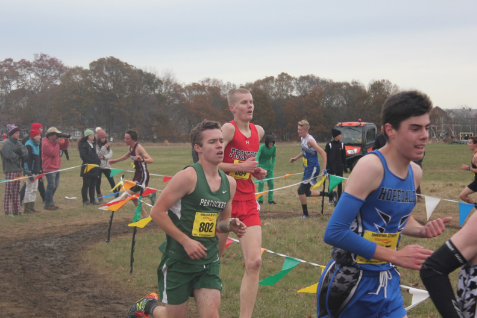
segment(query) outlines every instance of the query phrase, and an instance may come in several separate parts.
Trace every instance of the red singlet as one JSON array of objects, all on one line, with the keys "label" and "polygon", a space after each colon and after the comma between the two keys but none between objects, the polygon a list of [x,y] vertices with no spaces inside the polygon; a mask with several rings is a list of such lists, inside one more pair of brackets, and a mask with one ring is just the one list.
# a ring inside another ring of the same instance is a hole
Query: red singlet
[{"label": "red singlet", "polygon": [[[259,139],[258,132],[254,124],[248,123],[251,131],[251,136],[248,138],[243,135],[238,128],[234,120],[229,122],[235,126],[235,132],[233,138],[227,145],[225,149],[223,163],[233,163],[242,162],[249,158],[256,156],[259,148]],[[243,201],[248,200],[255,200],[255,186],[251,178],[253,174],[244,172],[229,172],[228,174],[236,179],[237,185],[236,192],[233,200]]]}]

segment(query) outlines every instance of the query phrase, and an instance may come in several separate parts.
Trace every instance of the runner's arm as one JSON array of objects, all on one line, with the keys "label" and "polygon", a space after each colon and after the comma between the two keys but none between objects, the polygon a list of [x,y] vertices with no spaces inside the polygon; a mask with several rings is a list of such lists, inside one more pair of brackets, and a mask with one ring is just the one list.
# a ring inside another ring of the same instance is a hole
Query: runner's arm
[{"label": "runner's arm", "polygon": [[[225,163],[223,162],[219,164],[219,168],[226,173],[231,172],[238,171],[242,171],[250,173],[253,173],[258,163],[255,159],[255,157],[251,157],[241,163]],[[229,142],[232,141],[235,131],[235,127],[230,123],[226,123],[222,126],[222,130],[224,141],[223,148],[225,149]]]},{"label": "runner's arm", "polygon": [[[240,239],[245,233],[246,229],[246,225],[237,218],[231,218],[232,200],[235,194],[236,188],[236,182],[234,178],[227,176],[230,186],[230,198],[225,207],[219,214],[217,224],[217,228],[220,232],[225,233],[234,232]],[[230,228],[228,227],[230,223]]]},{"label": "runner's arm", "polygon": [[294,157],[290,159],[290,163],[292,163],[302,157],[303,157],[303,153],[301,152],[300,154],[295,157]]},{"label": "runner's arm", "polygon": [[114,164],[118,162],[126,160],[129,156],[129,152],[119,158],[115,159],[113,159],[109,160],[109,164]]},{"label": "runner's arm", "polygon": [[167,213],[170,208],[183,197],[187,194],[192,193],[197,183],[197,175],[194,168],[189,167],[177,173],[165,188],[154,205],[150,215],[153,221],[166,233],[181,244],[191,259],[199,259],[206,256],[205,252],[206,248],[200,243],[190,238],[175,226]]},{"label": "runner's arm", "polygon": [[140,145],[137,146],[137,147],[139,155],[144,162],[147,163],[153,163],[153,161],[152,157],[150,157],[144,148]]},{"label": "runner's arm", "polygon": [[308,141],[308,145],[314,149],[320,154],[322,158],[324,170],[327,166],[327,155],[325,151],[312,139],[309,139]]},{"label": "runner's arm", "polygon": [[462,317],[457,315],[458,311],[454,306],[455,298],[453,290],[448,275],[455,270],[470,260],[470,265],[474,265],[477,254],[477,237],[474,230],[477,226],[477,214],[473,214],[463,228],[453,235],[449,241],[444,244],[426,260],[421,269],[421,278],[438,310],[443,317]]},{"label": "runner's arm", "polygon": [[255,125],[256,129],[257,129],[259,141],[262,139],[265,133],[264,129],[262,129],[264,128],[258,125]]},{"label": "runner's arm", "polygon": [[338,247],[361,256],[367,259],[375,259],[393,263],[400,266],[411,269],[419,269],[424,260],[433,253],[416,245],[406,246],[398,251],[386,248],[369,241],[352,231],[350,226],[365,201],[364,201],[371,192],[377,189],[384,175],[384,169],[377,156],[366,156],[359,160],[356,166],[353,170],[348,180],[346,189],[339,201],[329,221],[325,232],[324,241],[333,246]]}]

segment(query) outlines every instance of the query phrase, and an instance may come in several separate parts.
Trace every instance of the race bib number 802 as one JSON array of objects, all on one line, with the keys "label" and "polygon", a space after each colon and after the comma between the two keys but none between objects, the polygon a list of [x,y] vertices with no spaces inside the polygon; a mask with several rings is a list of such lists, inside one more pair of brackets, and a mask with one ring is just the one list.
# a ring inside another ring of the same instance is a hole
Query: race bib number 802
[{"label": "race bib number 802", "polygon": [[192,232],[192,236],[199,237],[214,237],[216,230],[216,224],[218,213],[214,213],[196,212],[196,215],[194,221]]}]

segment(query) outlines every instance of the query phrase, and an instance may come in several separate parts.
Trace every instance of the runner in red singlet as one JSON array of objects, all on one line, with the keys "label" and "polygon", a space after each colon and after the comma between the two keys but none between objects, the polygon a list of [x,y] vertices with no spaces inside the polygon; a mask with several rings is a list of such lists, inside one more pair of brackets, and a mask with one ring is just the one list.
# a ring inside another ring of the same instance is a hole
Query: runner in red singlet
[{"label": "runner in red singlet", "polygon": [[[261,263],[261,224],[259,216],[259,205],[255,199],[255,187],[251,177],[262,180],[266,175],[266,170],[257,167],[258,162],[254,160],[259,148],[259,141],[264,135],[264,129],[260,126],[251,124],[254,108],[252,95],[248,90],[242,88],[230,91],[228,97],[229,108],[234,116],[234,120],[222,126],[225,150],[223,162],[218,167],[235,179],[237,184],[236,192],[232,202],[232,217],[237,218],[247,226],[247,233],[240,239],[245,265],[245,272],[242,282],[240,293],[240,318],[251,317],[253,310],[257,293]],[[220,253],[222,255],[228,235],[228,233],[218,233]]]},{"label": "runner in red singlet", "polygon": [[[114,164],[121,161],[125,160],[129,157],[133,162],[135,173],[132,181],[136,181],[136,186],[135,186],[125,192],[129,195],[133,195],[139,193],[141,190],[146,188],[149,182],[149,173],[147,169],[147,163],[153,163],[153,159],[149,156],[143,147],[137,142],[139,134],[133,130],[126,130],[124,142],[129,146],[129,150],[126,154],[121,157],[117,159],[113,159],[109,160],[109,164]],[[141,217],[147,217],[148,214],[142,204]],[[138,202],[137,198],[132,200],[137,208]]]}]

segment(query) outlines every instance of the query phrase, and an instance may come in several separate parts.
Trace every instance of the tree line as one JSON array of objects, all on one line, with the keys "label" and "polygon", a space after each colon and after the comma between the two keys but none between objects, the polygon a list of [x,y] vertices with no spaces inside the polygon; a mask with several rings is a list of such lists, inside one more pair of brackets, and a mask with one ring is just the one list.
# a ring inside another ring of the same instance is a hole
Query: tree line
[{"label": "tree line", "polygon": [[160,75],[154,72],[141,69],[113,57],[101,58],[90,63],[88,68],[66,66],[59,59],[42,53],[34,55],[34,61],[6,59],[0,63],[0,124],[3,129],[8,122],[27,129],[31,123],[38,122],[47,127],[55,126],[61,129],[76,128],[80,130],[100,126],[110,134],[120,137],[126,129],[133,128],[138,130],[143,140],[187,141],[190,129],[205,119],[223,122],[233,119],[227,104],[227,93],[233,88],[244,87],[252,91],[255,107],[253,122],[264,127],[267,134],[273,133],[278,140],[291,140],[297,137],[296,129],[298,120],[307,119],[311,124],[311,133],[319,140],[327,140],[332,137],[330,131],[338,122],[359,120],[373,122],[379,126],[381,106],[388,96],[399,91],[399,87],[387,80],[374,80],[366,86],[357,81],[347,82],[338,82],[313,75],[293,76],[283,73],[239,85],[212,78],[206,78],[196,83],[184,84],[179,82],[170,71]]}]

